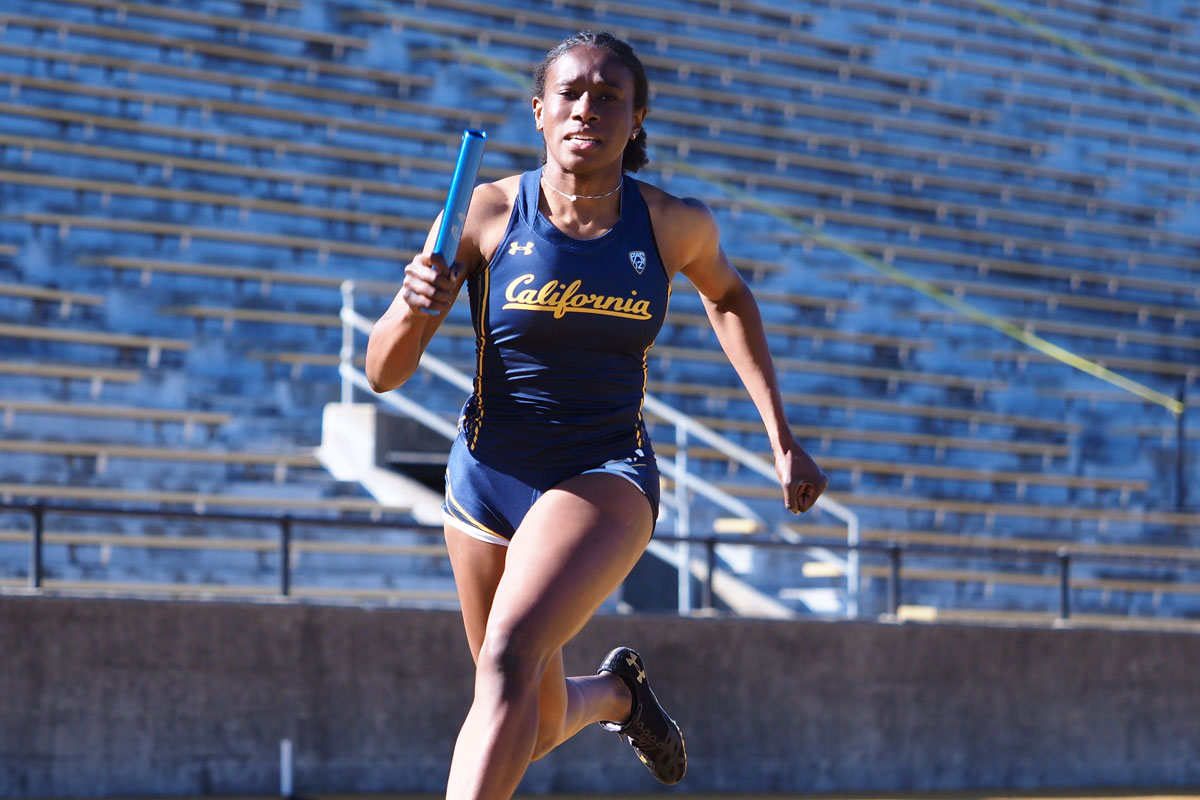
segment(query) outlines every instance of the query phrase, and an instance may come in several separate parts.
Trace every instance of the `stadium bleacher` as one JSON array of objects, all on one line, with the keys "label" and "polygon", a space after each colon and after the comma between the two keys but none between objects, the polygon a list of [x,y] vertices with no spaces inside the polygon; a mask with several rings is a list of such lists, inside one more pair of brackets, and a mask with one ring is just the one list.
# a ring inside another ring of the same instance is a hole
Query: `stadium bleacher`
[{"label": "stadium bleacher", "polygon": [[[397,534],[376,533],[346,563],[365,566],[372,547],[422,547],[410,509],[388,506],[356,482],[336,479],[317,459],[323,406],[339,399],[340,283],[349,277],[370,292],[361,312],[379,313],[438,210],[462,127],[487,128],[486,180],[536,167],[539,151],[521,78],[556,40],[581,27],[606,27],[634,42],[651,75],[650,164],[639,177],[708,202],[722,224],[725,249],[757,293],[794,428],[831,477],[830,494],[860,515],[865,540],[1176,556],[1199,544],[1196,496],[1178,482],[1200,469],[1196,406],[1200,371],[1200,172],[1194,168],[1200,120],[1171,97],[1195,98],[1200,50],[1187,4],[1009,3],[1059,39],[964,0],[820,0],[783,7],[733,0],[623,2],[418,0],[200,2],[183,5],[107,0],[14,0],[0,16],[0,376],[0,494],[7,500],[295,511],[325,515],[396,514]],[[651,392],[762,455],[767,441],[692,292],[681,283],[651,360]],[[142,555],[112,582],[161,586],[183,573],[199,592],[263,584],[277,564],[206,560],[200,538],[175,548],[141,520],[116,534],[95,521],[56,540],[49,578],[64,587],[105,574],[93,554],[125,545]],[[1050,572],[1016,579],[981,557],[913,563],[904,603],[952,612],[1042,610]],[[1191,573],[1143,580],[1129,570],[1079,564],[1076,577],[1082,612],[1200,616],[1197,592],[1169,585]],[[872,267],[874,260],[1137,381],[1187,404],[1182,439],[1171,413],[1036,351]],[[397,576],[354,584],[351,566],[309,571],[307,595],[398,602],[445,602],[450,572],[436,558],[396,564]],[[739,562],[743,578],[802,611],[812,589],[845,606],[845,570],[800,569],[803,554],[763,553]],[[717,453],[693,444],[692,469],[778,523],[777,491]],[[470,371],[473,333],[461,303],[430,350]],[[17,522],[0,537],[0,580],[25,579]],[[420,378],[413,392],[451,421],[463,397]],[[880,610],[886,569],[877,562],[863,573],[868,609]],[[664,457],[677,452],[671,426],[651,420]],[[714,525],[722,513],[697,504],[692,525]],[[1154,85],[1135,85],[1100,61],[1100,55]],[[844,537],[824,513],[810,524]]]}]

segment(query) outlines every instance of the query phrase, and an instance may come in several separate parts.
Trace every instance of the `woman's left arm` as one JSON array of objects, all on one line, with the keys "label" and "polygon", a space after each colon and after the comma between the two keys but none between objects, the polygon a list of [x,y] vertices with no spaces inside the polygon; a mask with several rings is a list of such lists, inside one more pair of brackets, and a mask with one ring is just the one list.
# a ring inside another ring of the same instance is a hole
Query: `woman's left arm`
[{"label": "woman's left arm", "polygon": [[699,201],[687,199],[688,259],[680,271],[700,292],[707,315],[723,349],[745,386],[763,421],[772,449],[786,507],[794,513],[807,512],[828,486],[828,479],[793,437],[785,415],[780,391],[758,306],[748,286],[729,261],[720,245],[718,226],[710,211]]}]

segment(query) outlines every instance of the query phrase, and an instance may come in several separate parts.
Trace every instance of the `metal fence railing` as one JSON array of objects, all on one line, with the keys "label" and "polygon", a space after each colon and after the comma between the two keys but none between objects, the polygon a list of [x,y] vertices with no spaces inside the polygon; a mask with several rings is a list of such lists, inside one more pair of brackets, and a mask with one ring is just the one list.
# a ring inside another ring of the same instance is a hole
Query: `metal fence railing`
[{"label": "metal fence railing", "polygon": [[[1200,556],[1171,558],[1141,555],[1086,552],[1066,547],[1051,551],[1017,547],[946,545],[875,541],[852,543],[808,536],[792,542],[758,535],[714,534],[683,537],[657,533],[654,539],[666,543],[685,543],[704,548],[706,569],[700,574],[701,599],[696,612],[710,615],[717,611],[713,585],[720,546],[731,546],[788,550],[797,553],[816,547],[856,554],[879,573],[886,570],[886,586],[877,604],[883,610],[866,618],[897,619],[901,613],[906,582],[929,580],[927,570],[909,567],[913,562],[981,560],[994,564],[1053,565],[1057,595],[1056,607],[1045,609],[1061,621],[1073,618],[1072,595],[1079,591],[1105,591],[1102,580],[1077,581],[1076,569],[1081,565],[1153,570],[1160,576],[1157,582],[1143,581],[1142,591],[1185,591],[1200,595],[1200,580],[1184,580],[1189,570],[1200,571]],[[260,587],[226,587],[223,596],[237,596],[239,588],[244,588],[247,596],[305,599],[295,591],[291,566],[293,551],[318,544],[321,550],[330,550],[328,543],[297,541],[294,532],[297,527],[413,530],[440,536],[440,527],[414,524],[404,519],[336,518],[310,516],[204,512],[193,510],[137,509],[98,506],[71,506],[41,503],[0,503],[0,513],[27,515],[29,556],[26,590],[51,591],[45,582],[46,517],[55,516],[171,519],[204,523],[208,530],[219,524],[252,523],[274,529],[274,537],[240,539],[244,548],[277,553],[277,573],[272,592]],[[333,549],[343,552],[381,553],[445,558],[445,547],[429,544],[380,546],[339,538]],[[206,541],[206,537],[196,535],[182,545],[197,549],[227,547],[230,540]],[[129,536],[128,547],[155,546],[144,536]],[[337,587],[328,587],[314,598],[339,596]],[[108,546],[120,546],[120,534],[105,536]],[[105,591],[105,581],[91,581],[93,589]],[[88,543],[87,534],[79,534],[76,543]],[[402,588],[393,593],[394,597],[406,597]],[[421,592],[410,592],[411,599],[421,599]],[[348,587],[343,596],[352,597],[356,592]],[[176,536],[170,546],[178,547],[182,544]],[[70,541],[70,535],[60,536],[59,541]],[[1172,573],[1170,578],[1161,578],[1163,571]],[[1028,577],[1030,573],[1011,573]]]},{"label": "metal fence railing", "polygon": [[[225,595],[296,597],[293,566],[300,553],[351,554],[379,556],[446,557],[443,544],[415,543],[382,543],[339,536],[334,539],[297,538],[297,528],[372,531],[406,531],[422,533],[440,541],[441,527],[419,524],[406,517],[355,515],[332,517],[305,515],[208,512],[191,509],[129,508],[90,505],[70,506],[39,502],[31,504],[0,503],[0,513],[28,514],[28,564],[26,589],[47,589],[46,551],[48,546],[159,549],[209,551],[238,551],[277,556],[273,586],[254,585],[196,584],[186,582],[143,584],[98,580],[68,582],[72,589],[93,588],[132,592],[142,587],[151,592],[179,593],[218,590]],[[47,516],[64,517],[114,518],[203,523],[206,535],[136,535],[78,531],[47,533]],[[268,535],[225,537],[211,534],[217,526],[249,525],[272,533]],[[349,586],[342,590],[326,588],[319,591],[303,590],[299,593],[315,597],[363,595]],[[427,592],[401,590],[390,593],[395,597],[435,599]],[[0,534],[0,541],[12,542],[12,537]],[[453,592],[439,599],[454,599]]]}]

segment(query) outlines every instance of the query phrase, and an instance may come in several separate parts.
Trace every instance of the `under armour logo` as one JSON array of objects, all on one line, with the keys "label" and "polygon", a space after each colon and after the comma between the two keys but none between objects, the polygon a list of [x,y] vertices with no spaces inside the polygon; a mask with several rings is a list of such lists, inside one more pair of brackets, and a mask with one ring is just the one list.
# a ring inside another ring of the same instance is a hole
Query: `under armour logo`
[{"label": "under armour logo", "polygon": [[637,677],[636,679],[639,684],[643,683],[645,678],[645,672],[638,663],[636,656],[631,655],[627,657],[627,664],[637,670]]},{"label": "under armour logo", "polygon": [[520,245],[517,241],[513,241],[510,245],[508,253],[510,255],[515,255],[519,252],[526,256],[531,255],[534,244],[532,241],[528,241],[524,246]]},{"label": "under armour logo", "polygon": [[643,273],[646,265],[646,255],[644,251],[631,251],[629,254],[629,258],[632,265],[639,275]]}]

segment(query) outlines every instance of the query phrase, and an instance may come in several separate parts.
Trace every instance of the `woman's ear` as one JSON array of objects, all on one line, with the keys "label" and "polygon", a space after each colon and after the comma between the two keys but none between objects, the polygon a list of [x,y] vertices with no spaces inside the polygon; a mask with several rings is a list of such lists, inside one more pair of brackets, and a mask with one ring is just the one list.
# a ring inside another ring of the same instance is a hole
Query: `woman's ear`
[{"label": "woman's ear", "polygon": [[532,107],[536,129],[539,131],[543,130],[542,117],[543,103],[541,97],[532,97]]}]

